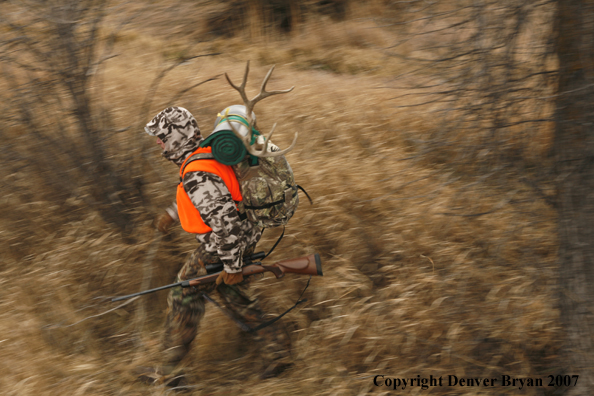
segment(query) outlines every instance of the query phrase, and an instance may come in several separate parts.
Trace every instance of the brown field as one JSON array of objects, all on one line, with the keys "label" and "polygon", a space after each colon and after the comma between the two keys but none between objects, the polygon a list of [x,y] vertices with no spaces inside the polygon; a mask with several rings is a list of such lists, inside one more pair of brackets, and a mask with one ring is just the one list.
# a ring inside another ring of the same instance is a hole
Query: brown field
[{"label": "brown field", "polygon": [[[71,216],[47,197],[37,181],[20,178],[18,173],[2,173],[0,231],[0,393],[7,395],[171,395],[165,386],[148,387],[135,381],[131,371],[135,366],[155,364],[168,292],[156,293],[119,306],[101,299],[170,283],[196,242],[178,226],[167,236],[159,236],[151,227],[152,219],[175,198],[176,168],[161,158],[153,139],[137,128],[165,107],[178,104],[193,112],[205,136],[210,132],[218,111],[241,100],[221,74],[225,72],[239,82],[247,59],[251,61],[249,92],[254,92],[270,66],[277,64],[268,88],[283,89],[296,85],[292,93],[263,101],[256,108],[259,126],[267,132],[276,121],[275,144],[287,148],[295,131],[300,132],[296,148],[287,155],[299,184],[305,187],[315,202],[311,207],[302,194],[301,204],[271,260],[321,253],[325,277],[313,278],[304,296],[308,301],[283,318],[292,339],[294,367],[275,379],[259,380],[258,352],[228,318],[210,304],[185,368],[192,376],[193,395],[357,395],[372,394],[497,395],[519,392],[512,387],[413,387],[395,392],[372,385],[375,374],[395,378],[437,377],[482,378],[520,377],[541,378],[562,372],[564,366],[557,356],[561,335],[555,294],[557,249],[554,212],[514,175],[476,184],[481,177],[454,170],[442,157],[419,156],[417,144],[442,126],[429,108],[398,109],[409,100],[389,88],[392,77],[406,70],[405,62],[380,50],[396,40],[395,33],[367,18],[383,6],[379,1],[358,9],[352,5],[343,21],[323,14],[303,20],[290,34],[266,29],[257,19],[229,37],[207,37],[209,15],[216,19],[216,4],[197,6],[182,1],[176,9],[160,2],[129,4],[120,12],[141,14],[117,35],[116,57],[104,63],[102,100],[112,112],[115,128],[135,127],[114,135],[109,141],[131,155],[148,155],[153,165],[143,169],[151,202],[138,208],[138,224],[132,232],[133,243],[76,197],[68,198],[83,209]],[[271,313],[281,313],[295,302],[308,279],[289,275],[279,282],[270,275],[252,284]],[[139,121],[139,109],[157,72],[186,56],[216,52],[221,55],[196,58],[172,70],[153,94],[148,117]],[[267,251],[281,231],[268,230],[258,246]],[[181,88],[218,76],[174,101],[170,101]],[[546,136],[535,139],[535,159],[547,144]],[[109,15],[104,32],[117,26],[119,15]],[[524,388],[523,395],[544,394],[544,388]],[[413,42],[401,51],[413,51]]]}]

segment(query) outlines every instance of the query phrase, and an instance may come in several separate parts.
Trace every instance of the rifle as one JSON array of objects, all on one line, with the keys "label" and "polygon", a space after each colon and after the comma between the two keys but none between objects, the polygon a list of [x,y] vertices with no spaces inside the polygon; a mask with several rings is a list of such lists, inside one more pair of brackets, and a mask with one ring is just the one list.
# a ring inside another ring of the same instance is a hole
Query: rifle
[{"label": "rifle", "polygon": [[[264,259],[266,255],[263,251],[252,255],[244,259],[244,265],[242,268],[242,273],[244,277],[267,272],[272,272],[278,280],[288,273],[323,276],[320,256],[316,253],[303,257],[292,259],[282,260],[270,265],[263,265],[259,260]],[[147,290],[132,294],[111,299],[112,302],[119,301],[133,297],[151,293],[162,290],[179,286],[184,287],[192,287],[215,282],[223,268],[223,263],[206,265],[207,275],[192,279]]]}]

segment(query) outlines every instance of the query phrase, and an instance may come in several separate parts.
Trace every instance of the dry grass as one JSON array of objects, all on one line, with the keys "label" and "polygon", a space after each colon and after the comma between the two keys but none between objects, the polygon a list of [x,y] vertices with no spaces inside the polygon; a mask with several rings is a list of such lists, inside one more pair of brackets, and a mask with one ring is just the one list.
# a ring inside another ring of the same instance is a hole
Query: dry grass
[{"label": "dry grass", "polygon": [[[368,375],[383,374],[396,377],[447,376],[487,377],[505,375],[537,377],[555,373],[560,362],[555,361],[560,336],[554,295],[556,248],[553,212],[520,183],[495,181],[488,188],[474,189],[470,181],[429,160],[402,160],[415,154],[414,139],[440,127],[421,113],[394,111],[393,91],[383,89],[387,77],[403,66],[378,54],[377,49],[390,41],[390,34],[356,21],[333,23],[315,20],[299,35],[246,46],[242,37],[197,44],[191,53],[222,52],[221,56],[195,59],[170,73],[152,99],[151,115],[170,105],[181,105],[192,111],[206,135],[218,111],[240,99],[222,78],[199,87],[175,103],[169,103],[174,91],[225,71],[238,80],[247,59],[253,60],[250,82],[261,81],[270,63],[278,63],[269,88],[297,87],[293,93],[265,101],[256,110],[261,128],[266,131],[278,120],[277,145],[287,147],[295,131],[300,131],[299,145],[287,156],[298,180],[316,201],[312,207],[304,199],[273,259],[279,259],[319,252],[323,257],[325,277],[313,279],[305,297],[310,300],[284,319],[293,342],[294,368],[277,379],[258,380],[258,352],[230,321],[211,306],[185,366],[195,377],[193,394],[298,395],[307,394],[336,395],[378,392]],[[6,395],[167,395],[167,389],[137,384],[129,370],[139,364],[154,364],[166,305],[166,292],[147,296],[110,313],[76,323],[114,307],[100,298],[138,291],[147,276],[152,288],[170,282],[195,242],[179,228],[159,241],[150,228],[150,215],[134,233],[138,243],[130,246],[92,211],[84,212],[74,220],[62,215],[32,186],[12,175],[3,182],[2,205],[6,211],[0,224],[0,356],[0,387]],[[117,128],[133,124],[153,76],[171,61],[172,48],[186,48],[182,38],[161,39],[137,29],[122,33],[117,49],[121,55],[105,65],[106,97],[114,113]],[[253,285],[271,311],[281,312],[294,302],[307,280],[293,275],[280,282],[268,277]],[[159,176],[147,169],[148,190],[154,205],[143,210],[156,213],[172,199],[177,169],[158,157],[157,150],[150,152]],[[431,394],[501,394],[502,389],[445,388],[432,388]],[[151,140],[139,130],[128,130],[117,136],[128,144]],[[279,232],[266,232],[260,247],[270,248]],[[31,190],[30,201],[10,192],[9,187]],[[465,216],[495,210],[487,216]],[[527,389],[525,394],[538,394],[539,390]],[[159,246],[153,257],[150,249]]]}]

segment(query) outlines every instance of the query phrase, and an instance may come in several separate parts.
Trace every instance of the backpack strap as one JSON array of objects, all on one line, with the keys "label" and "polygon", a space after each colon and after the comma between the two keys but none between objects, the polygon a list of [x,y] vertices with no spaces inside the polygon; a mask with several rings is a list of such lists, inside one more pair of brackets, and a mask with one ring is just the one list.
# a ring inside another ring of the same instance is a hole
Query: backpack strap
[{"label": "backpack strap", "polygon": [[183,176],[185,168],[192,162],[197,160],[208,159],[214,159],[214,155],[211,153],[199,153],[191,156],[186,160],[180,172],[180,183],[183,182]]},{"label": "backpack strap", "polygon": [[[296,186],[291,186],[285,190],[285,196],[283,199],[270,203],[259,206],[244,205],[245,210],[246,209],[250,209],[254,210],[265,209],[273,207],[279,204],[282,204],[288,201],[294,197],[298,192],[298,190]],[[293,191],[292,195],[291,191]]]},{"label": "backpack strap", "polygon": [[313,205],[313,202],[309,195],[303,187],[299,185],[296,185],[296,187],[302,191],[303,191],[303,192],[307,197],[310,203],[310,205]]},{"label": "backpack strap", "polygon": [[[299,185],[295,185],[290,187],[285,190],[285,198],[277,201],[259,206],[244,205],[245,209],[257,210],[270,208],[283,203],[287,202],[291,199],[296,196],[299,190],[303,191],[309,200],[310,204],[313,204],[313,202],[309,195],[304,188]],[[291,195],[291,190],[293,192]]]}]

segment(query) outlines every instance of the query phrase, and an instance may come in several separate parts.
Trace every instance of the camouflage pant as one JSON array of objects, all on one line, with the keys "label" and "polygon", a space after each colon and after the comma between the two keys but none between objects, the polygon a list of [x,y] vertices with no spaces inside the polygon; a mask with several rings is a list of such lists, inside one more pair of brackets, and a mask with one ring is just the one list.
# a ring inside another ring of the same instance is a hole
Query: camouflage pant
[{"label": "camouflage pant", "polygon": [[[190,350],[190,345],[196,336],[200,322],[205,312],[205,300],[202,293],[209,293],[210,297],[224,307],[228,313],[238,320],[253,328],[266,321],[257,301],[250,298],[247,281],[236,285],[229,286],[223,283],[217,287],[213,284],[202,286],[198,288],[173,288],[168,297],[168,309],[164,336],[162,345],[164,356],[163,373],[168,375]],[[290,341],[279,321],[254,333],[254,340],[260,344],[260,349],[265,368],[275,364],[287,364],[290,352]],[[221,262],[217,256],[209,253],[200,245],[188,258],[177,276],[177,282],[201,276],[206,274],[205,265]],[[246,250],[245,255],[249,255],[253,253],[255,245]]]}]

